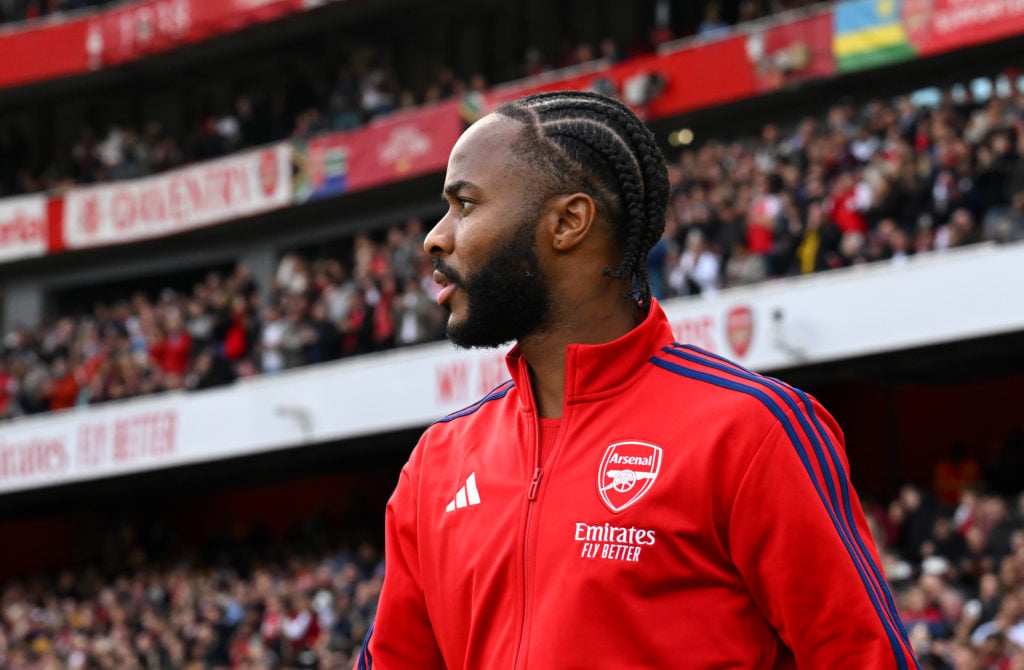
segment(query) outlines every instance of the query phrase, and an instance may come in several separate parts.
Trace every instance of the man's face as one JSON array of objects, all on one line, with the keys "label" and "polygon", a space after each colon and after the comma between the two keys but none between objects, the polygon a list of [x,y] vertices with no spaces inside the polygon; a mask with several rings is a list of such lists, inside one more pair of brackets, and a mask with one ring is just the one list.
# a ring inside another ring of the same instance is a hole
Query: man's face
[{"label": "man's face", "polygon": [[542,273],[535,245],[540,198],[535,185],[531,191],[527,173],[512,154],[511,145],[522,128],[518,122],[493,115],[478,122],[460,138],[450,157],[445,183],[445,197],[450,209],[428,235],[424,247],[434,258],[435,278],[443,287],[438,302],[450,311],[447,329],[451,341],[461,347],[494,347],[532,334],[546,326],[550,313],[550,294]]}]

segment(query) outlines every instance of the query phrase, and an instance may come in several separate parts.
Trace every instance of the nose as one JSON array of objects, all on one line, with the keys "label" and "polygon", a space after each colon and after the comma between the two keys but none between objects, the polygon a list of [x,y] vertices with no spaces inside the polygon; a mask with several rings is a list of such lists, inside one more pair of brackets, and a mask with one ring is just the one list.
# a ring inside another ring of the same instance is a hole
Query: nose
[{"label": "nose", "polygon": [[424,250],[431,256],[436,257],[451,254],[453,243],[452,227],[448,213],[437,222],[424,239]]}]

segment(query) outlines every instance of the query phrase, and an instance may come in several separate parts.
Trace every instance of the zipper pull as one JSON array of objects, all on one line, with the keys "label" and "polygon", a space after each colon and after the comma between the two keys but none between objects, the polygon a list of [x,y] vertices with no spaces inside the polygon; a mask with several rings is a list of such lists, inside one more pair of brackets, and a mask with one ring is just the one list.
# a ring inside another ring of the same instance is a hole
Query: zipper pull
[{"label": "zipper pull", "polygon": [[538,489],[543,473],[543,469],[538,466],[535,470],[530,486],[528,496],[528,500],[532,501],[536,499]]}]

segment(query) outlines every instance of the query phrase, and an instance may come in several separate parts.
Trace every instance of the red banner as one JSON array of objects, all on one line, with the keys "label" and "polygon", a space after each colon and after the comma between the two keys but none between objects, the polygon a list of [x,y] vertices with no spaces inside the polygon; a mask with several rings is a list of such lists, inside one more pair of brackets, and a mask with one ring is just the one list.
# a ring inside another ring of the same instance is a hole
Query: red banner
[{"label": "red banner", "polygon": [[97,59],[103,67],[120,64],[196,42],[218,35],[243,29],[249,25],[269,21],[288,14],[305,10],[303,0],[145,0],[102,13],[90,21],[87,49],[91,58]]},{"label": "red banner", "polygon": [[920,56],[927,56],[965,47],[1003,39],[1024,33],[1024,3],[1014,0],[903,0],[903,20],[910,41],[916,48]]},{"label": "red banner", "polygon": [[90,68],[86,48],[87,22],[80,20],[23,31],[0,32],[0,88],[10,87],[87,72]]},{"label": "red banner", "polygon": [[0,88],[84,73],[103,67],[121,64],[217,36],[237,31],[249,26],[274,20],[287,15],[304,11],[315,4],[304,0],[144,0],[83,17],[27,30],[9,30],[0,33]]},{"label": "red banner", "polygon": [[756,94],[758,87],[754,68],[746,53],[746,37],[735,36],[712,43],[694,46],[665,54],[643,56],[597,71],[559,79],[541,84],[500,87],[488,95],[488,108],[493,108],[502,102],[535,92],[572,89],[590,89],[601,79],[610,84],[622,92],[638,77],[660,77],[664,83],[664,89],[641,110],[648,119],[669,117],[680,113],[740,99]]},{"label": "red banner", "polygon": [[447,102],[410,112],[394,114],[357,131],[341,136],[340,143],[348,148],[348,165],[347,190],[358,190],[444,170],[451,150],[464,128],[456,102]]},{"label": "red banner", "polygon": [[832,47],[833,30],[831,12],[822,12],[815,16],[753,30],[747,37],[747,53],[756,74],[759,90],[765,92],[779,89],[791,83],[833,76],[836,70]]}]

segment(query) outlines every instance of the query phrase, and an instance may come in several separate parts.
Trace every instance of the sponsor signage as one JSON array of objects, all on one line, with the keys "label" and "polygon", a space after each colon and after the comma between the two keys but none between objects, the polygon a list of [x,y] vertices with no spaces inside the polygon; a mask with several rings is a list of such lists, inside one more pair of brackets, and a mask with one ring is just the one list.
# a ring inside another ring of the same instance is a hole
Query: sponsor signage
[{"label": "sponsor signage", "polygon": [[47,201],[46,196],[26,196],[0,200],[0,262],[8,262],[26,258],[42,256],[47,252],[48,236]]},{"label": "sponsor signage", "polygon": [[72,75],[126,63],[148,56],[280,18],[287,15],[305,11],[321,3],[304,0],[142,0],[123,4],[79,18],[51,22],[31,29],[9,28],[0,31],[0,88]]},{"label": "sponsor signage", "polygon": [[999,40],[1024,33],[1024,3],[1014,0],[903,0],[903,21],[911,42],[921,56],[928,56],[968,46]]},{"label": "sponsor signage", "polygon": [[304,10],[306,4],[301,0],[266,0],[262,2],[247,0],[144,0],[131,3],[100,13],[90,20],[85,47],[92,68],[117,65],[213,37]]},{"label": "sponsor signage", "polygon": [[62,234],[64,247],[75,249],[118,244],[175,234],[211,224],[225,222],[286,206],[291,203],[291,150],[287,142],[261,149],[246,152],[145,178],[70,190],[64,198]]},{"label": "sponsor signage", "polygon": [[392,115],[350,134],[348,142],[350,159],[349,189],[354,190],[369,188],[419,175],[442,171],[446,168],[449,153],[464,129],[464,124],[459,115],[456,102],[446,102],[416,111]]},{"label": "sponsor signage", "polygon": [[296,171],[294,197],[298,203],[339,195],[346,192],[371,188],[421,175],[444,171],[449,153],[466,126],[458,114],[458,103],[450,101],[411,112],[399,113],[371,123],[364,128],[342,133],[331,133],[308,140],[293,142],[293,159]]}]

